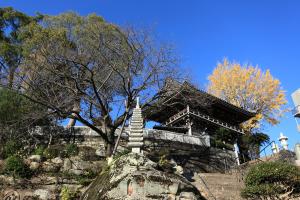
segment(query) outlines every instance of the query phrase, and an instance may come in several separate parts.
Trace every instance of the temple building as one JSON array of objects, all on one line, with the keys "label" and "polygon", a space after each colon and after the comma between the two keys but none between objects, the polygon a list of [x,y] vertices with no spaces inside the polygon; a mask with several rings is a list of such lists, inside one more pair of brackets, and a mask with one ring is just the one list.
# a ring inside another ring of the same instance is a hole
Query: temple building
[{"label": "temple building", "polygon": [[[193,170],[210,172],[219,171],[223,171],[231,167],[239,162],[239,156],[235,144],[239,136],[245,133],[241,126],[242,123],[255,116],[255,113],[246,110],[229,103],[206,92],[198,89],[191,84],[187,82],[180,83],[169,79],[164,88],[162,97],[160,98],[149,107],[142,112],[146,120],[157,122],[153,129],[148,130],[156,140],[165,139],[165,141],[157,145],[161,148],[166,144],[166,148],[173,157],[185,162],[180,164],[188,168],[193,168]],[[227,141],[220,139],[219,135],[220,130],[231,135],[231,140]],[[167,139],[171,141],[166,142]],[[151,144],[154,142],[152,139]]]},{"label": "temple building", "polygon": [[165,130],[184,134],[197,136],[206,135],[214,135],[217,129],[222,128],[226,129],[237,134],[244,134],[243,128],[241,130],[240,124],[255,116],[255,114],[229,103],[206,92],[195,88],[194,86],[187,82],[180,83],[175,81],[168,81],[165,87],[166,95],[162,98],[158,99],[152,106],[145,111],[147,120],[158,122],[160,125],[154,126],[154,129]]}]

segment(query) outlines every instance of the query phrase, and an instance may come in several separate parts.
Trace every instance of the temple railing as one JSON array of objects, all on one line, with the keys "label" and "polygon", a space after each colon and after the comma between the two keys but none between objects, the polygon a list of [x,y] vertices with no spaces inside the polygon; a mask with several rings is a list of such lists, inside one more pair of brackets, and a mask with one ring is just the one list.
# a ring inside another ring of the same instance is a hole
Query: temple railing
[{"label": "temple railing", "polygon": [[243,134],[244,134],[244,131],[238,127],[232,125],[228,123],[214,118],[208,115],[202,113],[198,111],[195,111],[191,109],[189,107],[185,109],[174,115],[168,119],[165,123],[166,127],[167,126],[185,117],[186,116],[191,115],[214,124],[230,130],[233,131]]},{"label": "temple railing", "polygon": [[189,113],[187,108],[170,117],[164,124],[167,126],[184,117]]}]

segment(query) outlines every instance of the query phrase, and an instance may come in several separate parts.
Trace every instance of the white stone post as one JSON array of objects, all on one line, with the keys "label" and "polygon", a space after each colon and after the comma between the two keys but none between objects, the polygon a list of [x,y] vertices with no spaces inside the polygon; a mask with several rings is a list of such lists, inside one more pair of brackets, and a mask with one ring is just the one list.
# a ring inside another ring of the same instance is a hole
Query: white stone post
[{"label": "white stone post", "polygon": [[239,149],[237,143],[235,143],[234,146],[234,150],[236,158],[237,165],[240,165],[239,154]]},{"label": "white stone post", "polygon": [[192,121],[190,117],[190,109],[189,105],[187,105],[187,109],[188,119],[186,121],[187,126],[188,130],[188,135],[191,136],[192,136]]},{"label": "white stone post", "polygon": [[288,150],[288,143],[287,140],[288,142],[288,137],[284,136],[283,133],[280,133],[280,136],[278,140],[279,140],[283,149]]},{"label": "white stone post", "polygon": [[132,117],[130,123],[130,130],[128,147],[130,147],[133,153],[137,153],[139,154],[143,152],[141,152],[141,148],[143,145],[143,122],[142,113],[141,109],[139,105],[139,98],[137,98],[137,103],[135,108],[134,108]]}]

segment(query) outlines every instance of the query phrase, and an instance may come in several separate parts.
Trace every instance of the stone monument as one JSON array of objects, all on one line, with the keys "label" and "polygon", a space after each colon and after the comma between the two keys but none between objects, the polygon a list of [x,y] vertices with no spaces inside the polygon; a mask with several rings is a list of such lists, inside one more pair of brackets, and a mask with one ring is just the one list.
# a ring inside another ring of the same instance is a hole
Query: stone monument
[{"label": "stone monument", "polygon": [[137,100],[136,107],[134,108],[132,117],[130,123],[130,130],[128,147],[131,148],[132,152],[135,153],[142,154],[141,148],[143,145],[143,121],[142,112],[139,103],[139,98],[137,98]]}]

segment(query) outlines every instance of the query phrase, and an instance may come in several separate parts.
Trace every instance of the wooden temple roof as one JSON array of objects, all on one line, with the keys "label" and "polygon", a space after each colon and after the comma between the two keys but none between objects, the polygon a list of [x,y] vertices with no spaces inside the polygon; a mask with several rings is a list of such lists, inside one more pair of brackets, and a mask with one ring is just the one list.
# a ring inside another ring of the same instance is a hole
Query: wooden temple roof
[{"label": "wooden temple roof", "polygon": [[255,113],[251,112],[229,103],[202,90],[197,89],[194,86],[187,82],[180,83],[172,80],[167,82],[164,88],[164,95],[144,111],[145,116],[147,120],[155,121],[160,123],[164,123],[171,117],[186,108],[187,104],[192,109],[200,111],[205,114],[233,125],[237,125],[241,123],[246,121],[255,116]]}]

